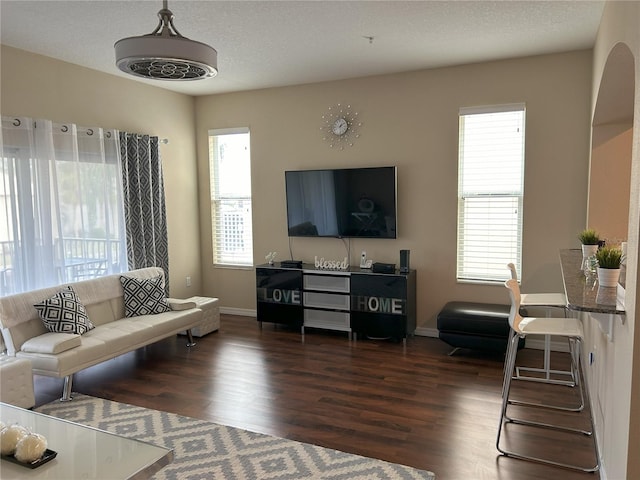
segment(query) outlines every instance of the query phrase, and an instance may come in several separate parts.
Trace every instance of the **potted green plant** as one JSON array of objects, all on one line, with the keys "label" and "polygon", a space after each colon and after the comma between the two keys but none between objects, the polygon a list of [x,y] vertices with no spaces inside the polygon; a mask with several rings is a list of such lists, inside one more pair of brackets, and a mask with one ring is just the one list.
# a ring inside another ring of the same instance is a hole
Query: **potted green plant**
[{"label": "potted green plant", "polygon": [[621,250],[617,248],[604,246],[595,253],[598,264],[597,268],[599,285],[603,287],[616,287],[619,279],[622,254]]},{"label": "potted green plant", "polygon": [[593,229],[584,229],[578,236],[582,245],[598,245],[600,241],[599,234]]},{"label": "potted green plant", "polygon": [[590,258],[596,254],[600,241],[599,234],[593,229],[588,228],[579,233],[578,237],[582,245],[582,270],[587,274],[592,273]]}]

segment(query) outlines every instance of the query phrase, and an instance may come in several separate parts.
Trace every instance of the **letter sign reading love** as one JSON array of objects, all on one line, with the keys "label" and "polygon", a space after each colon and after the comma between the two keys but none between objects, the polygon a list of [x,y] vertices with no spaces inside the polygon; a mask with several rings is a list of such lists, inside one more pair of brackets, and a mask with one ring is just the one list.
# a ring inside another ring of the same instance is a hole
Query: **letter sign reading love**
[{"label": "letter sign reading love", "polygon": [[271,292],[271,300],[277,303],[291,304],[300,305],[300,291],[291,290],[273,289]]}]

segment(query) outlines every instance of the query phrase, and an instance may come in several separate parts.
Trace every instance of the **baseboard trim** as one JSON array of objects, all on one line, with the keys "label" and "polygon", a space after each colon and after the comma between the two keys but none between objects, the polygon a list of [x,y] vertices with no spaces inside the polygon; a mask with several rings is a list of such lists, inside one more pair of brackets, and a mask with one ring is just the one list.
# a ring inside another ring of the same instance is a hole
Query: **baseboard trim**
[{"label": "baseboard trim", "polygon": [[256,310],[236,308],[232,307],[220,307],[219,309],[220,313],[232,315],[242,316],[255,317],[258,315]]},{"label": "baseboard trim", "polygon": [[438,330],[434,328],[419,327],[415,329],[414,335],[419,336],[438,338]]}]

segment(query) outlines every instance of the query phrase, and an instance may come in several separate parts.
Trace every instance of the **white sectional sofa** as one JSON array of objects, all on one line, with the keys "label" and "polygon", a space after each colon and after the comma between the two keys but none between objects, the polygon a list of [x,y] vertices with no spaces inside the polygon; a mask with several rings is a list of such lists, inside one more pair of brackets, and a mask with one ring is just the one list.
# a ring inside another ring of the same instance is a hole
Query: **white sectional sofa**
[{"label": "white sectional sofa", "polygon": [[[69,284],[86,310],[86,315],[94,327],[82,334],[52,332],[47,329],[34,305],[47,299],[68,288],[66,284],[0,298],[0,326],[4,345],[0,345],[0,350],[6,350],[7,355],[27,359],[31,362],[34,374],[65,378],[62,401],[71,400],[73,373],[158,341],[186,330],[190,347],[194,345],[191,329],[202,323],[202,310],[193,302],[171,299],[166,299],[171,311],[160,313],[125,317],[125,294],[119,274]],[[159,281],[164,285],[164,272],[161,268],[151,267],[123,273],[124,276],[142,280]]]}]

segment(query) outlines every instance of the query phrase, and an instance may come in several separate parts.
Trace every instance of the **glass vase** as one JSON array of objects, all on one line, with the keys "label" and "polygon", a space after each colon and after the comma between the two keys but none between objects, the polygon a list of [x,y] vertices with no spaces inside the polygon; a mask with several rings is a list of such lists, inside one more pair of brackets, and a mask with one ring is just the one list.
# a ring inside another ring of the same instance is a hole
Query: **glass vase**
[{"label": "glass vase", "polygon": [[582,244],[582,264],[581,268],[585,274],[590,274],[595,272],[595,265],[593,265],[596,253],[598,249],[598,245],[586,245]]}]

